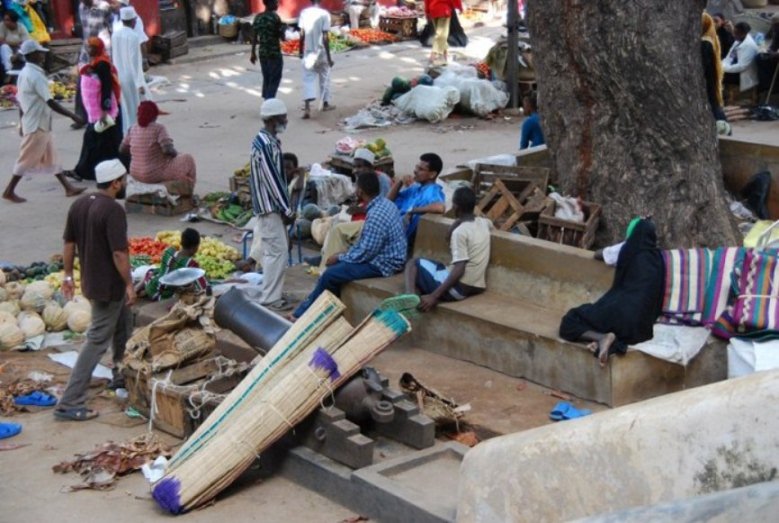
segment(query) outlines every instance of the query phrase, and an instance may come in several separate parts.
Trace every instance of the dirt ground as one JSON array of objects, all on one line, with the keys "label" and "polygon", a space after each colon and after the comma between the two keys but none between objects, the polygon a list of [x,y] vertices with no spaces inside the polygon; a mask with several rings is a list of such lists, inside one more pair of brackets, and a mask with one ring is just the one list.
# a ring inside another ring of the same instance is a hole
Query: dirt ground
[{"label": "dirt ground", "polygon": [[[168,518],[156,509],[142,475],[134,474],[121,480],[115,490],[67,492],[69,486],[78,482],[76,474],[56,475],[51,466],[107,440],[121,441],[145,432],[145,427],[125,417],[114,397],[98,397],[93,404],[102,412],[100,419],[84,424],[55,422],[49,411],[26,413],[13,417],[24,424],[23,434],[2,442],[27,445],[0,453],[4,476],[0,483],[0,497],[3,501],[1,521],[154,521]],[[231,173],[247,162],[251,139],[260,127],[259,108],[261,103],[259,66],[249,65],[247,46],[234,46],[235,54],[217,59],[154,68],[150,74],[165,76],[171,83],[153,96],[169,116],[161,117],[180,151],[194,154],[198,167],[198,193],[227,190]],[[381,95],[393,76],[421,74],[427,52],[412,42],[336,55],[333,75],[335,112],[315,113],[311,121],[300,120],[300,63],[287,57],[280,95],[290,107],[290,125],[282,137],[284,150],[295,152],[304,164],[324,161],[338,139],[346,135],[338,123]],[[456,362],[422,350],[393,348],[373,361],[395,384],[401,372],[409,371],[425,383],[463,403],[471,403],[470,421],[495,433],[506,433],[548,423],[547,414],[557,400],[547,389],[461,362]],[[521,118],[508,116],[489,120],[453,117],[436,126],[425,123],[361,132],[360,137],[385,138],[393,152],[397,173],[410,173],[420,153],[438,152],[448,167],[476,158],[516,150]],[[54,178],[23,179],[18,192],[29,201],[19,206],[0,200],[0,260],[20,264],[43,260],[60,251],[63,224],[70,202]],[[207,509],[184,516],[187,521],[211,521],[228,515],[233,521],[307,521],[339,522],[356,514],[278,476],[235,491]],[[0,170],[4,184],[10,174],[18,151],[17,114],[13,111],[0,112]],[[16,354],[0,358],[0,380],[26,369],[51,371],[62,384],[68,374],[39,355]],[[64,168],[73,168],[79,153],[83,133],[69,129],[69,120],[54,115],[55,142]],[[128,216],[130,235],[149,235],[163,229],[181,228],[180,219],[137,214]],[[735,123],[733,134],[765,143],[779,144],[779,123]],[[465,53],[482,57],[502,29],[494,25],[470,31],[472,44]],[[238,247],[236,230],[203,222],[198,228]],[[604,408],[578,401],[576,405],[595,409]]]}]

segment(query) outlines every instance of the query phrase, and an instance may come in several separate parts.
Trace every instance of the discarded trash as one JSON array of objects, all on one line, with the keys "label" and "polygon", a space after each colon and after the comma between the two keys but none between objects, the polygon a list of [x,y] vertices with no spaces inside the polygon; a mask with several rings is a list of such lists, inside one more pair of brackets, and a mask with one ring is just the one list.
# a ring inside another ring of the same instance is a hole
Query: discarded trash
[{"label": "discarded trash", "polygon": [[31,371],[28,375],[28,379],[39,382],[49,382],[53,380],[54,376],[48,373],[37,371]]},{"label": "discarded trash", "polygon": [[[49,354],[48,357],[54,361],[70,368],[74,367],[78,357],[78,351],[68,351],[68,352],[53,354]],[[113,377],[111,370],[101,364],[98,364],[95,369],[92,375],[93,378],[111,380]]]},{"label": "discarded trash", "polygon": [[168,461],[165,456],[159,456],[151,463],[144,464],[141,468],[142,473],[149,483],[155,483],[164,477]]}]

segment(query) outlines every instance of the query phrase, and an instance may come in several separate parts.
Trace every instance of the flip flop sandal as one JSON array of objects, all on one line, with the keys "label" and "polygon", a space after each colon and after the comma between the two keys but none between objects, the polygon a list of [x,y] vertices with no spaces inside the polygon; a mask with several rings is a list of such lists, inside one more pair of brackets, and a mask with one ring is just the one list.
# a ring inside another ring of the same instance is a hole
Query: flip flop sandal
[{"label": "flip flop sandal", "polygon": [[14,402],[16,405],[23,406],[28,406],[49,407],[54,405],[57,403],[57,399],[53,396],[47,393],[40,391],[35,391],[25,395],[15,397]]},{"label": "flip flop sandal", "polygon": [[569,420],[579,418],[590,415],[592,411],[588,409],[578,409],[572,406],[563,414],[563,420]]},{"label": "flip flop sandal", "polygon": [[549,418],[554,421],[561,421],[568,418],[565,417],[570,410],[574,408],[569,402],[559,401],[550,412]]},{"label": "flip flop sandal", "polygon": [[93,419],[99,415],[98,412],[82,407],[81,408],[65,409],[58,409],[53,412],[56,419],[64,421],[85,421]]},{"label": "flip flop sandal", "polygon": [[382,311],[392,310],[407,316],[416,317],[419,313],[418,308],[420,304],[420,296],[413,294],[402,294],[397,296],[391,297],[384,300],[378,306],[377,310]]},{"label": "flip flop sandal", "polygon": [[0,422],[0,439],[10,438],[19,434],[22,430],[22,425],[17,423],[4,422]]}]

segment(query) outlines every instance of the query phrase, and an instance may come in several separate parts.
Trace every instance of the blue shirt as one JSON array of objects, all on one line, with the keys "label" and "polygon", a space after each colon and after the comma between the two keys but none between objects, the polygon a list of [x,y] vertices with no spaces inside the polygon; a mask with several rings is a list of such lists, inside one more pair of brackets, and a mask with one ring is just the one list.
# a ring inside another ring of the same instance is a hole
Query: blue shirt
[{"label": "blue shirt", "polygon": [[[445,204],[445,196],[441,187],[437,183],[433,182],[424,185],[416,183],[400,191],[395,199],[395,204],[402,215],[406,215],[411,209],[425,206],[436,203]],[[421,214],[415,214],[410,216],[409,224],[406,229],[406,236],[409,241],[413,240],[417,229],[418,223],[422,216]]]},{"label": "blue shirt", "polygon": [[340,261],[351,263],[366,263],[379,271],[385,277],[393,275],[401,270],[405,262],[407,250],[407,244],[400,213],[395,205],[385,197],[379,196],[371,201],[367,207],[367,216],[358,241],[344,254],[339,257]]},{"label": "blue shirt", "polygon": [[526,149],[532,145],[533,147],[545,144],[543,132],[540,123],[540,119],[538,113],[533,113],[524,121],[521,127],[520,149]]}]

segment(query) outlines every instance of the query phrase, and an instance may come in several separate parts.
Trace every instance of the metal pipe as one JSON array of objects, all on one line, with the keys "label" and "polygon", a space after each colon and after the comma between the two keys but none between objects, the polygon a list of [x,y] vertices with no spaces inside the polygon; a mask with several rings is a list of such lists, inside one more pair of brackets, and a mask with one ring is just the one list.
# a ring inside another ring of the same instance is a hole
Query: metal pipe
[{"label": "metal pipe", "polygon": [[214,318],[218,326],[231,331],[263,355],[267,353],[292,325],[290,322],[259,304],[246,298],[243,292],[234,287],[216,301],[214,312]]}]

